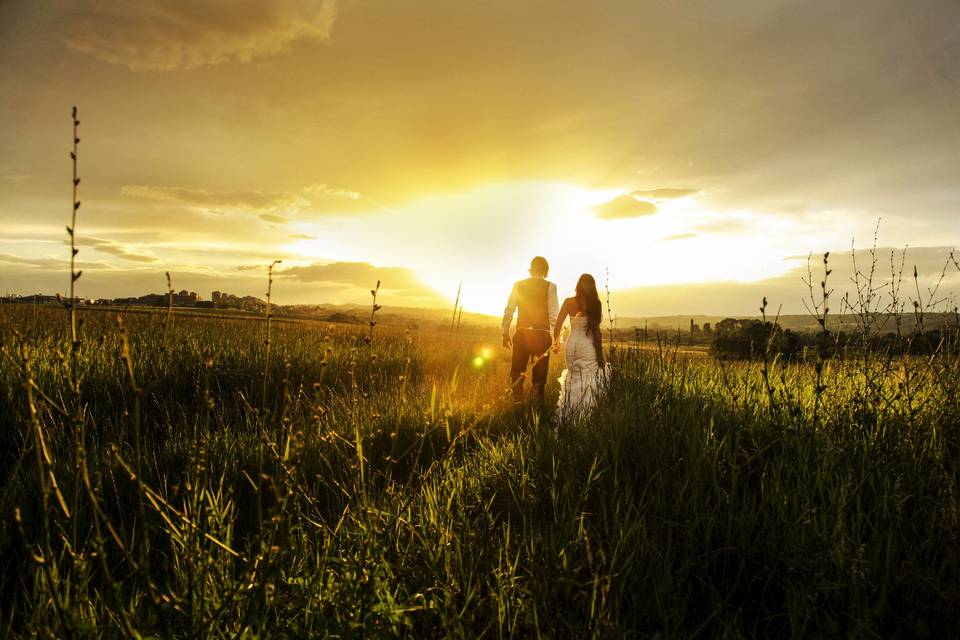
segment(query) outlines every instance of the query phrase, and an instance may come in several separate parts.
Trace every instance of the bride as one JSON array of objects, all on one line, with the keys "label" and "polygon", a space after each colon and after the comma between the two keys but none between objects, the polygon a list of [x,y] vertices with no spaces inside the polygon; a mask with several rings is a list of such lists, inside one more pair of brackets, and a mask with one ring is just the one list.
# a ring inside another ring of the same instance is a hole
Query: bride
[{"label": "bride", "polygon": [[561,390],[557,407],[556,420],[561,422],[582,417],[592,408],[609,372],[609,365],[604,364],[600,326],[602,309],[594,277],[584,273],[578,280],[574,296],[566,299],[560,309],[554,328],[554,352],[559,353],[561,346],[560,336],[564,321],[570,316],[571,331],[566,343],[565,354],[566,367],[559,379]]}]

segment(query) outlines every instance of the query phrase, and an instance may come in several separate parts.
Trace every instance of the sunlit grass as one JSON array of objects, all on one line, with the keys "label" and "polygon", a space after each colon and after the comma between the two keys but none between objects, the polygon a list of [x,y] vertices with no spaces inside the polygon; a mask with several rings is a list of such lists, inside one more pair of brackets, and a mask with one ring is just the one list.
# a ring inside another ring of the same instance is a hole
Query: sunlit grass
[{"label": "sunlit grass", "polygon": [[[135,441],[133,388],[120,356],[123,343],[112,313],[86,311],[79,360],[86,454],[76,455],[68,393],[69,362],[63,310],[5,304],[0,311],[4,475],[0,509],[21,516],[2,525],[4,616],[17,634],[65,636],[156,634],[171,637],[295,636],[563,637],[812,635],[919,634],[955,628],[960,527],[957,493],[960,435],[955,350],[934,359],[861,362],[853,358],[829,361],[819,402],[812,364],[774,364],[768,392],[758,362],[719,363],[672,349],[617,349],[610,393],[586,422],[554,430],[550,412],[505,405],[508,353],[476,336],[378,325],[369,345],[367,328],[310,321],[273,321],[267,402],[261,402],[266,341],[263,320],[176,316],[163,350],[163,313],[128,313],[125,318],[135,381],[142,387],[139,442]],[[35,466],[57,480],[45,512]],[[50,462],[33,460],[37,433],[43,434]],[[36,421],[24,385],[30,372]],[[562,365],[553,358],[551,381]]]}]

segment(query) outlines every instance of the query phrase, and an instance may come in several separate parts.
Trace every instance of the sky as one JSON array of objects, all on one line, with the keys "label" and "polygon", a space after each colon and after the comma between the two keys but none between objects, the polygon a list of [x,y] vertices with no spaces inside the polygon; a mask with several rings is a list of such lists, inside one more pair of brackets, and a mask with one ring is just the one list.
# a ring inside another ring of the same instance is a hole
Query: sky
[{"label": "sky", "polygon": [[[960,234],[960,5],[954,0],[802,0],[451,1],[439,0],[173,0],[159,4],[122,0],[0,0],[0,294],[56,293],[68,287],[71,105],[80,115],[79,296],[114,297],[164,291],[169,270],[176,289],[264,296],[267,265],[280,258],[273,292],[279,303],[369,303],[369,289],[381,280],[380,303],[401,306],[450,306],[461,282],[466,310],[497,314],[534,255],[547,256],[562,295],[587,271],[610,290],[615,315],[756,314],[763,295],[785,313],[803,312],[808,256],[832,251],[838,295],[851,289],[851,249],[879,245],[881,272],[889,276],[890,252],[918,270],[921,295],[937,281]],[[950,267],[938,295],[960,292],[960,268]]]}]

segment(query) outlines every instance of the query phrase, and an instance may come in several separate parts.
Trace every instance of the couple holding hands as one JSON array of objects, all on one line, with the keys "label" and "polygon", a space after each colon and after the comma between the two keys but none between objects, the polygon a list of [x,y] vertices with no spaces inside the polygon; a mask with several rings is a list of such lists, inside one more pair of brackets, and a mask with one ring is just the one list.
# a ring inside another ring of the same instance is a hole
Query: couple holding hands
[{"label": "couple holding hands", "polygon": [[[515,283],[508,299],[502,322],[504,347],[512,348],[511,379],[515,404],[522,401],[525,372],[529,364],[533,362],[531,380],[536,397],[542,403],[548,370],[550,349],[559,354],[564,344],[561,338],[564,322],[569,318],[570,330],[565,343],[565,368],[559,379],[561,390],[557,405],[557,421],[564,421],[582,416],[592,407],[606,378],[609,368],[604,362],[600,327],[602,308],[594,277],[589,274],[580,275],[573,295],[559,304],[556,285],[546,279],[549,272],[549,264],[545,258],[537,256],[530,262],[530,277]],[[511,339],[509,330],[516,312],[517,327]]]}]

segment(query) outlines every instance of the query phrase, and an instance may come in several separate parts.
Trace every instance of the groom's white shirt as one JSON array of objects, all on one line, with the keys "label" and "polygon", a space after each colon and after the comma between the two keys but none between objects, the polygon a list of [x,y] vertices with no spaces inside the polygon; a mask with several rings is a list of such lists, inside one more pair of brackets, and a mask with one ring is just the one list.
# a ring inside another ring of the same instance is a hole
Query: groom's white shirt
[{"label": "groom's white shirt", "polygon": [[[508,334],[515,313],[518,305],[518,300],[517,285],[520,283],[515,283],[512,289],[505,308],[502,323],[502,330],[503,334]],[[549,331],[552,331],[559,313],[559,306],[557,289],[555,284],[548,281],[547,307],[549,324]]]}]

